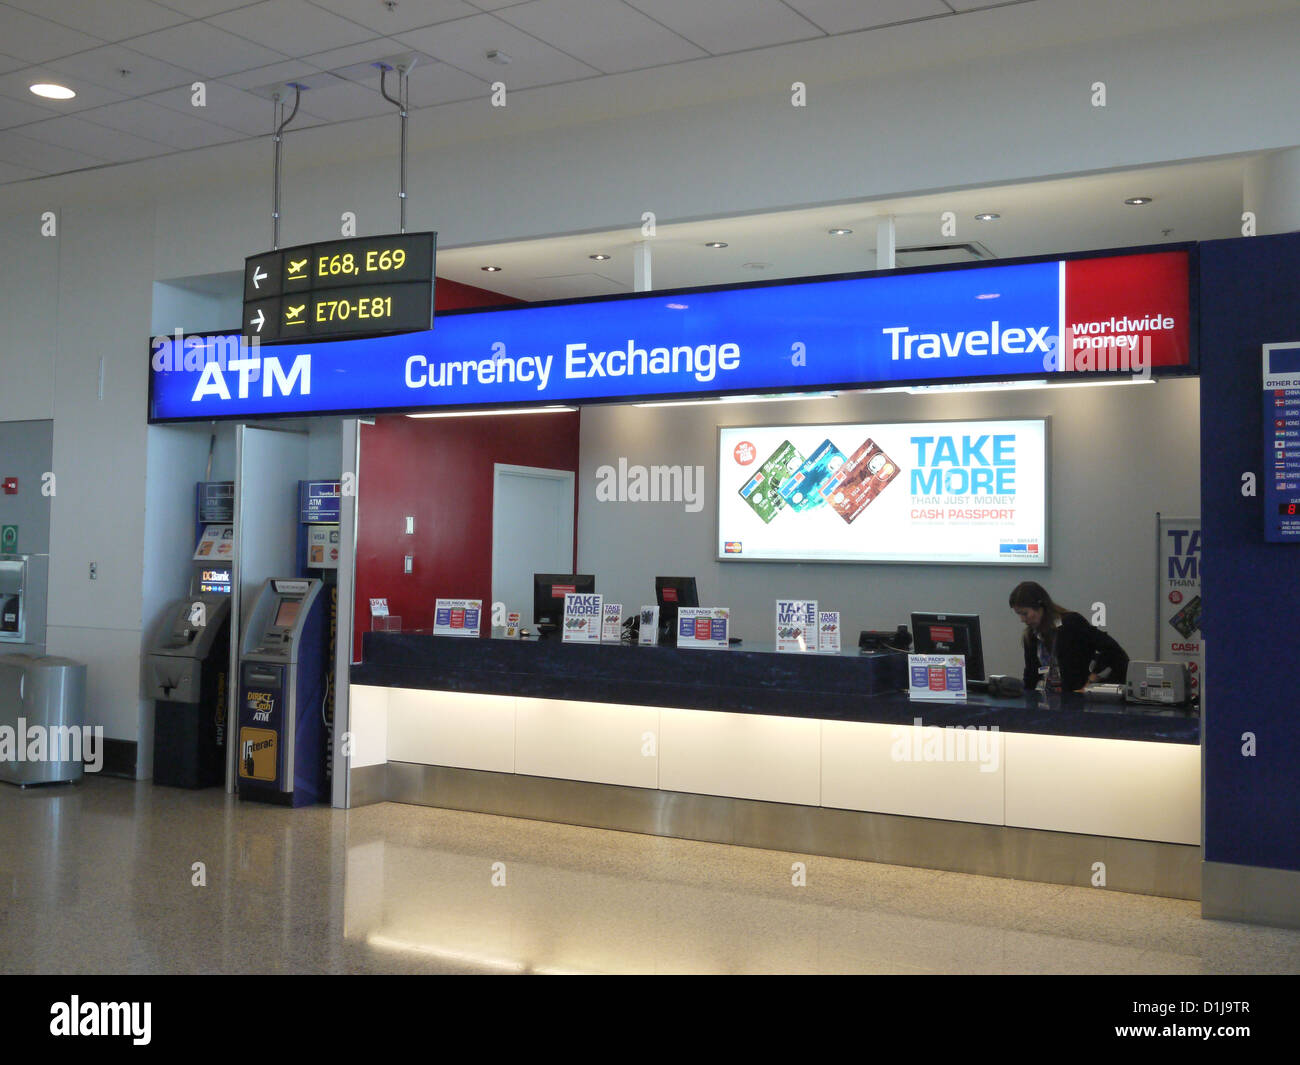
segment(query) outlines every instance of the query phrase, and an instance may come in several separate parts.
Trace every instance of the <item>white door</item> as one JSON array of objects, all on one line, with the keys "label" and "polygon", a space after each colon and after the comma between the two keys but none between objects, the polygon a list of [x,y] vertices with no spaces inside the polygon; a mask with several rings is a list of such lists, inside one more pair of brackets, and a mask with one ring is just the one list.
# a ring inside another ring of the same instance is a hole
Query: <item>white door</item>
[{"label": "white door", "polygon": [[574,538],[575,476],[573,472],[502,464],[496,464],[494,470],[492,595],[494,602],[504,602],[508,611],[519,611],[526,627],[532,625],[533,573],[571,573],[573,568]]}]

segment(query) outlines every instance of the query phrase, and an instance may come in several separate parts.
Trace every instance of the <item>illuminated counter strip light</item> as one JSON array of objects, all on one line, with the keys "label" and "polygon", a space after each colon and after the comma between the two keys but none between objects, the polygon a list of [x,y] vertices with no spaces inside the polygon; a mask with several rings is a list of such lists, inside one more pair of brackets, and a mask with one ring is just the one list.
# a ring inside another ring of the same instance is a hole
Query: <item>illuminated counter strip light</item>
[{"label": "illuminated counter strip light", "polygon": [[514,409],[498,409],[433,412],[406,414],[407,417],[419,419],[469,417],[478,416],[511,416],[515,415],[566,412],[575,412],[578,408],[567,406],[558,405],[554,406],[533,407]]}]

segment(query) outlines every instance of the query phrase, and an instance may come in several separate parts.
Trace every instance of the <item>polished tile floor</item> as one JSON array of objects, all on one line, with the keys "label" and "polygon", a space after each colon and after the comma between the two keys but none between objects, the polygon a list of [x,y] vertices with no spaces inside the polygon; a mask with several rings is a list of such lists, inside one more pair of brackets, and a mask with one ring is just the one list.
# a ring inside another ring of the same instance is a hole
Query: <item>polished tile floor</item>
[{"label": "polished tile floor", "polygon": [[[295,811],[235,802],[216,790],[193,793],[107,778],[87,778],[82,784],[24,791],[0,783],[0,972],[49,973],[353,972],[446,973],[1300,973],[1300,932],[1201,920],[1198,903],[732,847],[391,804],[344,812],[321,807]],[[807,886],[792,885],[792,862],[806,862]]]}]

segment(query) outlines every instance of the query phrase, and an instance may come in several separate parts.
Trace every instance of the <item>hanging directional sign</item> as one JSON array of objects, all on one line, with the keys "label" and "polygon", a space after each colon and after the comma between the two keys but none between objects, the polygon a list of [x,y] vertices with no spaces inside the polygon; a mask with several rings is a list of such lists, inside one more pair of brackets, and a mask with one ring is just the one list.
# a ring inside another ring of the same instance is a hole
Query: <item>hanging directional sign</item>
[{"label": "hanging directional sign", "polygon": [[424,331],[432,326],[436,233],[426,232],[339,240],[272,251],[246,259],[243,332],[264,342],[290,341],[302,337],[328,338]]}]

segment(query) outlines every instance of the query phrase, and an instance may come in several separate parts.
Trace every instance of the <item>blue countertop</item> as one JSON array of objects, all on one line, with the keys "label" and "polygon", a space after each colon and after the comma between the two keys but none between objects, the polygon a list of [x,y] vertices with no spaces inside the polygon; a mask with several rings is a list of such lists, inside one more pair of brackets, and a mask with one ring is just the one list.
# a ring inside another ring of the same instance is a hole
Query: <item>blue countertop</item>
[{"label": "blue countertop", "polygon": [[965,702],[914,701],[907,697],[905,653],[779,654],[770,649],[739,646],[724,651],[626,645],[566,645],[558,637],[546,640],[473,639],[374,631],[363,635],[363,664],[351,666],[352,684],[479,693],[903,725],[992,727],[1008,732],[1193,744],[1200,743],[1200,721],[1195,711],[1094,701],[1079,695],[994,698],[973,693]]}]

